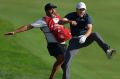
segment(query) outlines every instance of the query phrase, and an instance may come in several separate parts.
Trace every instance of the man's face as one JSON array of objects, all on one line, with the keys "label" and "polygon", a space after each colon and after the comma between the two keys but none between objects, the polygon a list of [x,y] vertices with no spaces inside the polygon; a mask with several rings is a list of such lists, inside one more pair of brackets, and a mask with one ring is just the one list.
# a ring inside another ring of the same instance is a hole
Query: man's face
[{"label": "man's face", "polygon": [[47,9],[46,13],[48,16],[52,17],[56,16],[56,12],[55,8],[52,8],[48,10]]},{"label": "man's face", "polygon": [[85,13],[85,9],[83,8],[79,9],[76,9],[78,15],[81,16],[79,15],[84,15]]}]

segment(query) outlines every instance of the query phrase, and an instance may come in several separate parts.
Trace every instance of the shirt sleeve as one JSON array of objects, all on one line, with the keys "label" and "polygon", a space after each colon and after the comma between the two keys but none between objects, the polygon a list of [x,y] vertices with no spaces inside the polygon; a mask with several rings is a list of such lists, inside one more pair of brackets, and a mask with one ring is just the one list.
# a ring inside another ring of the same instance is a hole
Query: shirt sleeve
[{"label": "shirt sleeve", "polygon": [[88,16],[87,19],[87,24],[93,24],[92,21],[92,20],[91,16]]},{"label": "shirt sleeve", "polygon": [[47,26],[46,22],[42,19],[38,19],[38,20],[32,23],[31,22],[31,26],[35,27],[33,28],[38,28],[42,27]]}]

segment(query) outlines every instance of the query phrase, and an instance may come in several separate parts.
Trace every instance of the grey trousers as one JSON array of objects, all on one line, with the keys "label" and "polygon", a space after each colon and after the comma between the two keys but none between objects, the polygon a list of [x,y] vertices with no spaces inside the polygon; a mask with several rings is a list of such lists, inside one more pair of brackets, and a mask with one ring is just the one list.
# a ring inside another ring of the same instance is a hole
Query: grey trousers
[{"label": "grey trousers", "polygon": [[64,69],[63,74],[63,75],[62,79],[70,79],[70,67],[71,61],[73,57],[79,50],[81,48],[85,47],[89,45],[94,41],[98,42],[96,43],[104,50],[105,54],[108,48],[109,50],[109,47],[104,41],[101,36],[97,33],[91,33],[91,35],[86,39],[85,43],[81,44],[79,42],[79,38],[72,38],[69,43],[69,45],[67,51],[65,55],[65,60],[63,66],[63,71]]}]

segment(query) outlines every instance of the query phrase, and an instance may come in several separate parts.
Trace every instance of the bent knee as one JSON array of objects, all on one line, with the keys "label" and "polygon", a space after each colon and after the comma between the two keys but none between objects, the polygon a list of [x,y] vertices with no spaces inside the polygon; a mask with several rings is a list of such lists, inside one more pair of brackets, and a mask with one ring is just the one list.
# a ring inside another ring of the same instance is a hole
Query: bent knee
[{"label": "bent knee", "polygon": [[98,35],[98,32],[93,32],[95,33],[91,33],[94,35]]},{"label": "bent knee", "polygon": [[94,32],[93,34],[92,32],[92,36],[96,37],[100,36],[98,32]]},{"label": "bent knee", "polygon": [[57,61],[61,63],[65,62],[64,61],[64,55],[60,55],[58,56],[57,57]]}]

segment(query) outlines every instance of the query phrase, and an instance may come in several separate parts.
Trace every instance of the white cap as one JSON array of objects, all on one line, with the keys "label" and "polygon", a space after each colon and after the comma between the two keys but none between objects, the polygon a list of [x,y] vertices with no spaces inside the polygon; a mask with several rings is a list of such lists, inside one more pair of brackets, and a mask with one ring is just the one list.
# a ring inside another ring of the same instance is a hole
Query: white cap
[{"label": "white cap", "polygon": [[76,6],[77,9],[82,9],[82,8],[86,9],[86,6],[84,2],[79,2]]}]

